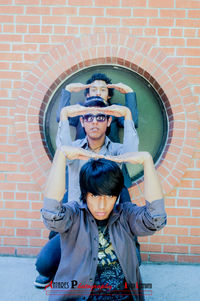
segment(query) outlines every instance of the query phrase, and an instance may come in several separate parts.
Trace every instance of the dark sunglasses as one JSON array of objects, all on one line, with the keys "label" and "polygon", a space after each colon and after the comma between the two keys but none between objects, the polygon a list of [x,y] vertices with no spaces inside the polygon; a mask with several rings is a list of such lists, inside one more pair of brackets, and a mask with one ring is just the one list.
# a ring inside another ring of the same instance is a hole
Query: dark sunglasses
[{"label": "dark sunglasses", "polygon": [[99,114],[95,115],[91,114],[85,114],[87,115],[83,115],[83,117],[84,121],[89,122],[93,122],[94,118],[96,118],[96,121],[99,122],[103,122],[110,116],[103,114]]}]

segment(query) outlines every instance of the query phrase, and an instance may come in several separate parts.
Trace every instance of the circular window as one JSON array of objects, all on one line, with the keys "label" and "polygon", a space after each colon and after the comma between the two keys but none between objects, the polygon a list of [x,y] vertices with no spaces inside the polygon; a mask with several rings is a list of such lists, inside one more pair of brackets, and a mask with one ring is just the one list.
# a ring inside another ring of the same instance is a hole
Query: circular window
[{"label": "circular window", "polygon": [[[133,71],[123,67],[110,65],[104,65],[102,66],[94,66],[83,69],[68,77],[65,80],[57,89],[55,93],[51,95],[46,109],[44,121],[45,137],[48,148],[53,158],[56,146],[55,140],[58,124],[56,121],[56,115],[61,95],[61,90],[68,84],[77,82],[86,83],[87,80],[92,74],[97,72],[104,73],[110,78],[111,78],[113,83],[117,83],[122,82],[132,88],[136,92],[137,98],[139,118],[137,131],[139,136],[139,151],[147,151],[152,154],[155,163],[159,161],[167,139],[168,129],[168,119],[164,104],[157,93],[148,81]],[[143,175],[143,171],[141,165],[135,165],[127,164],[129,173],[133,182],[138,179]],[[125,96],[117,91],[115,91],[111,101],[113,103],[119,103],[124,105],[125,101]],[[84,101],[84,91],[76,93],[72,93],[71,98],[71,104]],[[70,128],[72,139],[75,137],[75,128]],[[122,142],[123,136],[123,129],[120,129],[120,139]]]}]

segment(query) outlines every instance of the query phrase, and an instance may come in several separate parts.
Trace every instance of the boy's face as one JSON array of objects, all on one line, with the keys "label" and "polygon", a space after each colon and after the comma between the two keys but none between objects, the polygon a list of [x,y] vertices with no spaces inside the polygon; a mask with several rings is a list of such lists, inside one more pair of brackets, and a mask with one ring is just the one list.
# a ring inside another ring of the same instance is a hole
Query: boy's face
[{"label": "boy's face", "polygon": [[110,214],[114,207],[115,203],[117,199],[117,196],[99,195],[94,195],[90,193],[88,193],[86,199],[88,208],[95,219],[99,220],[103,220],[108,218]]},{"label": "boy's face", "polygon": [[[101,139],[105,135],[107,128],[108,127],[109,127],[112,120],[112,117],[106,118],[106,120],[102,122],[98,122],[95,117],[94,120],[92,122],[88,122],[86,121],[81,117],[80,119],[82,127],[84,127],[86,134],[90,139],[97,140]],[[97,111],[96,113],[98,113]]]},{"label": "boy's face", "polygon": [[99,96],[105,100],[107,102],[109,98],[110,98],[108,94],[108,90],[106,82],[102,80],[95,80],[95,81],[91,83],[91,87],[89,89],[89,95],[87,96]]}]

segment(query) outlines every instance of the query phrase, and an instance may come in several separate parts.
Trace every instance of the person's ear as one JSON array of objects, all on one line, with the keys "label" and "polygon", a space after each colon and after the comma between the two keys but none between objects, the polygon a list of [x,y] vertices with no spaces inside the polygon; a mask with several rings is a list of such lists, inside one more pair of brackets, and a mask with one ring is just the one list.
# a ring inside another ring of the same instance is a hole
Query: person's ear
[{"label": "person's ear", "polygon": [[112,117],[111,116],[108,118],[107,127],[109,127],[112,121]]},{"label": "person's ear", "polygon": [[84,128],[84,121],[82,117],[80,117],[80,121],[83,128]]}]

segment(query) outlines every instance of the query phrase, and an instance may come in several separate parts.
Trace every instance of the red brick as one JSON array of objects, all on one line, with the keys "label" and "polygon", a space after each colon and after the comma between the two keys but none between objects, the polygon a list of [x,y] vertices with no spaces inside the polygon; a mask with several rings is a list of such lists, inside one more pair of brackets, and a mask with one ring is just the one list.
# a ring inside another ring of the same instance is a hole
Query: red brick
[{"label": "red brick", "polygon": [[15,201],[8,201],[10,202],[6,202],[5,207],[5,208],[10,209],[29,209],[29,203],[27,202],[21,202],[17,201],[19,202]]},{"label": "red brick", "polygon": [[[41,3],[41,4],[45,6],[48,5],[46,6],[51,5],[55,5],[55,3],[53,0],[42,0]],[[62,5],[62,6],[66,5],[66,1],[64,0],[58,0],[56,3],[58,5]]]},{"label": "red brick", "polygon": [[0,235],[3,236],[14,236],[14,229],[8,228],[0,228]]},{"label": "red brick", "polygon": [[160,38],[160,45],[163,46],[185,46],[185,42],[184,38]]},{"label": "red brick", "polygon": [[193,19],[176,19],[176,26],[179,27],[189,27],[196,28],[200,27],[200,20],[198,19],[194,20],[196,19],[191,20]]},{"label": "red brick", "polygon": [[29,15],[24,16],[20,15],[21,16],[16,16],[16,23],[18,24],[22,23],[29,24],[40,24],[40,17],[38,16],[27,16]]},{"label": "red brick", "polygon": [[14,218],[14,211],[7,210],[3,209],[1,209],[0,212],[0,217],[3,218]]},{"label": "red brick", "polygon": [[27,228],[29,223],[27,220],[18,220],[12,219],[14,220],[5,220],[4,222],[6,227],[11,227],[13,228],[18,227]]},{"label": "red brick", "polygon": [[5,245],[11,245],[18,246],[16,245],[23,246],[27,246],[28,244],[28,240],[25,238],[4,238],[4,240],[3,240]]},{"label": "red brick", "polygon": [[40,237],[41,233],[41,231],[40,230],[32,229],[16,229],[16,236],[25,236],[36,237]]},{"label": "red brick", "polygon": [[153,244],[146,244],[142,243],[141,246],[141,252],[161,252],[161,245]]},{"label": "red brick", "polygon": [[122,19],[122,25],[125,26],[146,26],[147,24],[147,19],[143,18],[129,18],[125,19]]},{"label": "red brick", "polygon": [[200,254],[200,246],[191,246],[191,250],[190,250],[192,254]]},{"label": "red brick", "polygon": [[175,261],[175,257],[174,255],[162,254],[150,254],[150,261],[157,262],[173,262]]},{"label": "red brick", "polygon": [[20,218],[35,219],[39,219],[41,216],[39,211],[17,211],[16,214],[16,218]]},{"label": "red brick", "polygon": [[103,26],[110,25],[120,25],[120,18],[110,18],[96,17],[96,19],[95,24],[98,25],[105,25]]},{"label": "red brick", "polygon": [[168,246],[164,246],[164,252],[169,253],[177,253],[179,254],[184,253],[188,253],[188,246],[180,246],[170,245],[166,245]]},{"label": "red brick", "polygon": [[44,229],[45,227],[42,221],[31,221],[30,227],[33,229],[33,228],[36,229]]},{"label": "red brick", "polygon": [[199,189],[195,190],[193,189],[191,190],[187,189],[189,190],[185,189],[180,189],[179,193],[180,197],[187,197],[191,198],[190,197],[194,198],[198,198],[198,200],[200,196],[200,192]]},{"label": "red brick", "polygon": [[174,243],[175,245],[176,241],[176,237],[174,236],[160,235],[158,234],[150,237],[150,241],[153,243]]},{"label": "red brick", "polygon": [[200,4],[199,1],[193,0],[176,0],[176,7],[178,8],[182,8],[186,9],[187,8],[192,9],[192,8],[196,9],[200,8]]},{"label": "red brick", "polygon": [[177,257],[177,261],[183,263],[183,262],[186,263],[197,263],[199,262],[200,264],[200,256],[183,255],[182,255],[178,255]]},{"label": "red brick", "polygon": [[46,244],[48,240],[46,239],[30,239],[30,245],[34,247],[42,247]]},{"label": "red brick", "polygon": [[184,227],[176,227],[168,226],[164,228],[163,231],[164,234],[175,235],[188,235],[188,228]]},{"label": "red brick", "polygon": [[192,48],[187,48],[181,47],[183,48],[177,48],[177,55],[179,56],[183,55],[184,56],[199,56],[199,48],[194,48],[196,47]]},{"label": "red brick", "polygon": [[12,42],[10,43],[17,42],[22,42],[22,36],[20,35],[11,34],[7,34],[5,35],[1,35],[0,37],[0,41],[5,42]]},{"label": "red brick", "polygon": [[40,6],[35,7],[33,6],[27,6],[26,9],[26,14],[29,15],[50,15],[50,7],[46,6],[42,6],[44,7]]},{"label": "red brick", "polygon": [[199,236],[199,227],[197,228],[191,228],[190,231],[190,235],[195,236]]},{"label": "red brick", "polygon": [[166,9],[161,9],[160,12],[160,17],[163,18],[174,18],[172,19],[180,18],[184,18],[186,16],[186,12],[185,10],[171,9],[170,10]]},{"label": "red brick", "polygon": [[[27,43],[48,43],[49,41],[49,36],[47,35],[25,35],[24,38],[24,42]],[[42,55],[40,54],[26,54],[25,56],[25,60],[29,58],[27,57],[31,57],[35,59],[33,60],[40,59],[38,58]]]},{"label": "red brick", "polygon": [[171,29],[171,36],[180,37],[184,36],[183,35],[183,29],[178,29],[174,28],[176,29]]},{"label": "red brick", "polygon": [[146,0],[122,0],[122,7],[128,6],[133,8],[138,7],[146,7],[147,3],[146,4]]},{"label": "red brick", "polygon": [[187,199],[178,199],[177,202],[177,206],[180,207],[188,207],[189,205],[188,201],[189,202]]},{"label": "red brick", "polygon": [[156,9],[134,9],[133,12],[133,16],[136,17],[148,17],[146,18],[157,17],[158,15],[158,10]]},{"label": "red brick", "polygon": [[0,254],[4,255],[2,254],[9,255],[15,255],[15,248],[13,247],[8,247],[0,246]]},{"label": "red brick", "polygon": [[148,254],[141,253],[142,262],[148,261],[149,254],[148,256]]},{"label": "red brick", "polygon": [[64,24],[62,25],[66,24],[67,17],[65,16],[43,16],[42,19],[43,24],[55,24],[53,25],[60,24]]},{"label": "red brick", "polygon": [[[131,12],[130,9],[122,8],[108,8],[106,9],[106,13],[105,15],[108,16],[114,16],[112,17],[116,16],[127,17],[131,16]],[[102,14],[103,16],[104,14],[104,13],[103,11]]]},{"label": "red brick", "polygon": [[200,217],[200,209],[192,209],[192,216],[195,217]]},{"label": "red brick", "polygon": [[191,216],[191,210],[186,208],[166,208],[166,211],[168,215],[173,216]]},{"label": "red brick", "polygon": [[42,248],[29,248],[31,247],[27,248],[18,247],[16,248],[17,250],[17,254],[15,255],[19,256],[22,255],[29,256],[33,257],[31,256],[37,256],[39,253],[41,249]]},{"label": "red brick", "polygon": [[91,0],[84,0],[86,1],[78,0],[69,0],[68,3],[69,5],[74,6],[93,6],[93,1]]},{"label": "red brick", "polygon": [[120,1],[118,0],[95,0],[95,5],[98,6],[102,6],[106,7],[113,6],[120,6]]}]

